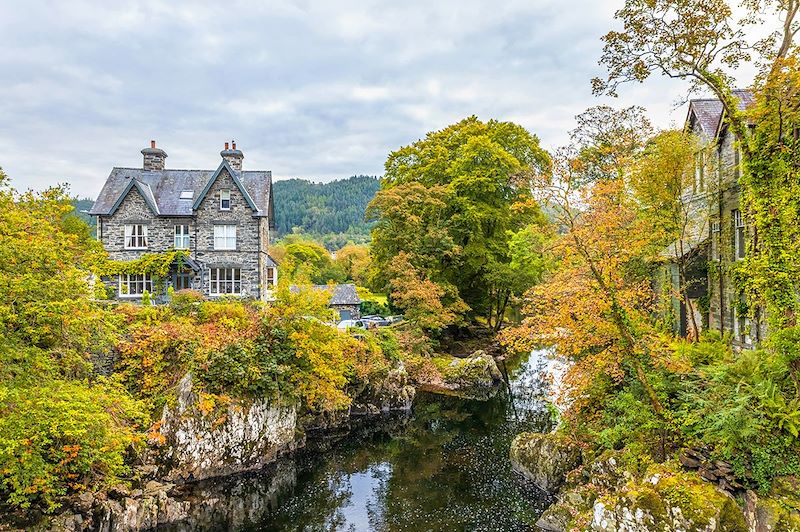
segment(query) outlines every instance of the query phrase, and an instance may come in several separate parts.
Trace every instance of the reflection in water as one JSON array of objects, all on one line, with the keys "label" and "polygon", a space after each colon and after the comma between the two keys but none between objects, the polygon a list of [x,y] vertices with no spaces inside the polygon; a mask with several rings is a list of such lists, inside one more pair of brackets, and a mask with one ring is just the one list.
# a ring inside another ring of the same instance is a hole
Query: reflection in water
[{"label": "reflection in water", "polygon": [[546,430],[552,421],[543,401],[544,388],[542,358],[534,355],[529,361],[509,362],[510,391],[485,402],[421,394],[415,402],[413,418],[402,433],[393,437],[380,433],[365,441],[349,441],[323,456],[308,458],[299,465],[298,480],[291,494],[259,527],[274,530],[527,530],[550,501],[544,495],[522,481],[511,471],[508,455],[510,442],[517,433],[526,430]]}]

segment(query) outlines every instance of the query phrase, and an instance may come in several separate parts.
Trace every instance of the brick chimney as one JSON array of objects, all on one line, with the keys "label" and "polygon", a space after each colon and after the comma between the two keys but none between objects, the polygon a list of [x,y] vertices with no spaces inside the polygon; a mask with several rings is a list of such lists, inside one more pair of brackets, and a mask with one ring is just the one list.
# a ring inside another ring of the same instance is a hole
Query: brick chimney
[{"label": "brick chimney", "polygon": [[243,154],[241,150],[237,150],[236,143],[233,139],[231,143],[225,142],[224,146],[224,150],[220,152],[221,157],[226,160],[231,167],[231,168],[241,173],[242,167]]},{"label": "brick chimney", "polygon": [[164,170],[167,155],[165,151],[156,147],[156,141],[151,139],[149,148],[142,149],[141,152],[143,155],[143,170],[158,171]]}]

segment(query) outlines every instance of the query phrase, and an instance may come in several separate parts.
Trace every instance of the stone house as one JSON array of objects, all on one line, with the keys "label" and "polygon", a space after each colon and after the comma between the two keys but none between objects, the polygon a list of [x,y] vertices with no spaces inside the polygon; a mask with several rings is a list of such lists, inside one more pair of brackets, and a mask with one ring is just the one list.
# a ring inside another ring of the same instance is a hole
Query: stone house
[{"label": "stone house", "polygon": [[[753,323],[742,310],[747,304],[741,298],[730,272],[732,265],[746,256],[746,241],[750,234],[744,223],[740,203],[741,156],[734,134],[729,130],[722,103],[717,99],[696,99],[690,101],[685,128],[699,138],[704,148],[696,155],[692,189],[686,191],[685,199],[692,213],[682,242],[672,244],[664,256],[680,257],[685,252],[689,306],[673,298],[671,304],[673,311],[675,332],[684,336],[690,331],[693,321],[700,327],[731,334],[734,345],[750,349],[765,336],[763,315]],[[662,289],[666,284],[677,290],[676,260],[665,260],[661,283],[655,283]],[[743,110],[754,101],[750,91],[733,91]],[[690,307],[695,314],[695,320],[689,318]],[[676,253],[676,247],[680,244],[681,251]]]},{"label": "stone house", "polygon": [[[354,284],[338,284],[334,285],[312,285],[311,288],[315,290],[332,292],[328,304],[329,308],[337,311],[340,320],[358,320],[361,316],[361,305],[362,301]],[[295,293],[299,293],[300,287],[293,285],[289,290]]]},{"label": "stone house", "polygon": [[114,261],[133,261],[147,254],[186,249],[189,258],[179,264],[174,264],[167,278],[159,281],[146,272],[117,275],[103,280],[119,299],[138,299],[146,291],[152,294],[159,289],[196,289],[208,297],[237,296],[266,300],[273,299],[272,290],[277,281],[277,265],[269,255],[270,231],[274,229],[274,213],[271,172],[242,170],[243,154],[234,141],[220,153],[222,159],[216,170],[165,169],[166,153],[151,140],[151,146],[142,150],[143,168],[113,168],[89,214],[97,216],[97,237]]}]

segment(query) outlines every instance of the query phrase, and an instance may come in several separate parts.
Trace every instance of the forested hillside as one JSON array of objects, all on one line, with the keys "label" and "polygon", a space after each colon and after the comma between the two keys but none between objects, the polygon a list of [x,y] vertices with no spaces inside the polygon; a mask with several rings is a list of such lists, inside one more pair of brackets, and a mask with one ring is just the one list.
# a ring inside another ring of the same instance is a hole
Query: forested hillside
[{"label": "forested hillside", "polygon": [[370,225],[365,222],[364,215],[367,205],[373,198],[379,187],[379,178],[361,175],[325,183],[316,183],[299,179],[293,179],[274,182],[274,190],[275,214],[278,233],[283,236],[299,229],[301,232],[320,237],[329,248],[339,248],[349,240],[355,242],[365,242],[368,238]]}]

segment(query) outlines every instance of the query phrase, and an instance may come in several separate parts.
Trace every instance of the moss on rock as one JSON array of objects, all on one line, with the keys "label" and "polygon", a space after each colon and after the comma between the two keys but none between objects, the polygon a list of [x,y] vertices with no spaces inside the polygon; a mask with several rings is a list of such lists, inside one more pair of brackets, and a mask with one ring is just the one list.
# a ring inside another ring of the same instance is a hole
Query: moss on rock
[{"label": "moss on rock", "polygon": [[554,493],[565,481],[567,473],[576,467],[581,463],[581,451],[565,437],[558,433],[522,433],[515,438],[511,445],[510,458],[514,469],[533,482],[536,486],[544,491]]}]

